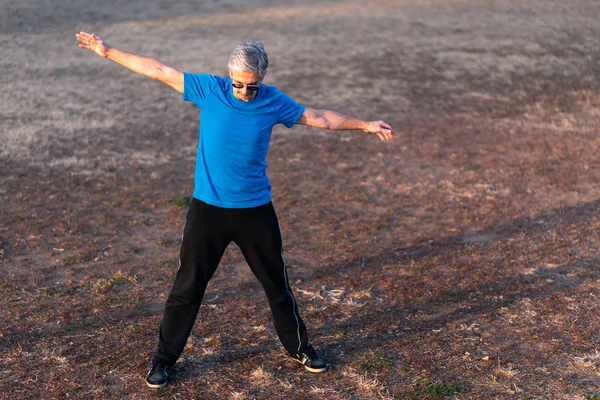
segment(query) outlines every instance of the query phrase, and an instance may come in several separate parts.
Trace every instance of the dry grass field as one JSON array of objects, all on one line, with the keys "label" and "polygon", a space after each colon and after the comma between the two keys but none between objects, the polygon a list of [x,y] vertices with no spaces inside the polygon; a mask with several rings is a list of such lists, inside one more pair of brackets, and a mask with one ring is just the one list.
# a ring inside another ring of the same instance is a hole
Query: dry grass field
[{"label": "dry grass field", "polygon": [[[600,3],[596,0],[338,0],[86,1],[0,0],[0,399],[566,399],[600,400]],[[235,245],[230,247],[210,284],[192,336],[167,388],[154,392],[143,383],[148,361],[156,345],[162,308],[177,267],[178,247],[192,186],[199,112],[173,90],[78,48],[75,33],[82,30],[97,33],[115,47],[156,58],[181,70],[225,75],[229,51],[244,38],[264,42],[272,64],[266,80],[310,108],[328,108],[365,119],[385,119],[399,132],[389,143],[360,132],[329,133],[302,126],[274,130],[268,162],[290,278],[313,344],[333,366],[327,374],[311,375],[286,356],[275,335],[266,298]]]}]

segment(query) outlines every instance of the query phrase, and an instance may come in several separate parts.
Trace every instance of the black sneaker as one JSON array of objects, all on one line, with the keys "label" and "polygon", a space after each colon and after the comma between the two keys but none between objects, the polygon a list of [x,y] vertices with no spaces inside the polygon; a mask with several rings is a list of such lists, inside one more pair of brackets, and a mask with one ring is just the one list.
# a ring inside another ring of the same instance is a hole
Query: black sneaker
[{"label": "black sneaker", "polygon": [[327,371],[329,365],[319,357],[315,351],[312,346],[309,345],[301,351],[292,357],[295,359],[295,360],[304,365],[305,369],[311,372],[315,373],[319,373]]},{"label": "black sneaker", "polygon": [[150,369],[146,377],[146,382],[149,387],[157,389],[159,388],[163,388],[167,385],[168,377],[168,370],[167,372],[169,366],[165,363],[157,360],[152,360],[150,364]]}]

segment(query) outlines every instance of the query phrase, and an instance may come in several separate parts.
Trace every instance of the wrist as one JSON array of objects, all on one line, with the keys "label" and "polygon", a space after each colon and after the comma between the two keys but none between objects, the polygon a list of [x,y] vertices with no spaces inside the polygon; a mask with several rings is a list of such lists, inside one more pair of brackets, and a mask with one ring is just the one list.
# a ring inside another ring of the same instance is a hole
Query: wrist
[{"label": "wrist", "polygon": [[112,49],[110,46],[106,45],[105,44],[105,48],[102,54],[101,53],[101,57],[106,58],[110,58],[110,53]]}]

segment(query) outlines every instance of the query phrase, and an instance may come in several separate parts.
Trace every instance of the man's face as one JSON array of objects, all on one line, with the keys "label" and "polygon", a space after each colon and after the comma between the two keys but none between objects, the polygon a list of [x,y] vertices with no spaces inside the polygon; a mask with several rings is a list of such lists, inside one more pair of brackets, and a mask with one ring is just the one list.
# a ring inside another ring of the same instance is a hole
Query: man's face
[{"label": "man's face", "polygon": [[234,96],[238,99],[247,102],[256,98],[258,86],[262,80],[257,72],[244,72],[230,69],[229,72],[232,83],[232,88]]}]

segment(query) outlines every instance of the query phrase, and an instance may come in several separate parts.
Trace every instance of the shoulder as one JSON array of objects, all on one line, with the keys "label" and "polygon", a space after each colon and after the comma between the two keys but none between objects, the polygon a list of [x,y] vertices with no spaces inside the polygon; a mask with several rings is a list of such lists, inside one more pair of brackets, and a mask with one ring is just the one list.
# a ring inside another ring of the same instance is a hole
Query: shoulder
[{"label": "shoulder", "polygon": [[286,103],[295,102],[291,97],[281,90],[275,86],[263,85],[265,90],[265,96],[278,103]]},{"label": "shoulder", "polygon": [[228,86],[227,79],[211,74],[197,74],[186,72],[184,74],[184,99],[192,101],[195,101],[199,99],[205,99],[214,94],[226,91],[226,87]]},{"label": "shoulder", "polygon": [[204,105],[207,99],[211,98],[225,90],[225,79],[211,74],[197,74],[186,72],[184,72],[183,95],[184,100],[193,102],[199,106]]},{"label": "shoulder", "polygon": [[184,72],[184,79],[195,83],[199,83],[213,85],[217,85],[223,83],[226,79],[215,75],[210,74],[196,73]]},{"label": "shoulder", "polygon": [[285,94],[275,86],[262,84],[268,96],[269,95],[271,97],[278,97]]}]

